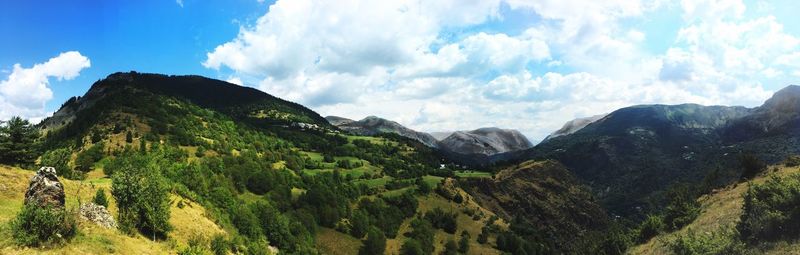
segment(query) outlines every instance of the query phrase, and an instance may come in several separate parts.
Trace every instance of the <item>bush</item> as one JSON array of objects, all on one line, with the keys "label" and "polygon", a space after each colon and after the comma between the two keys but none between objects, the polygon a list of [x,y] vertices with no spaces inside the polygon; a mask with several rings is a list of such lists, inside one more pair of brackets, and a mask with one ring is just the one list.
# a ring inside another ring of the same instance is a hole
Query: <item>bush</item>
[{"label": "bush", "polygon": [[738,228],[742,238],[751,242],[755,242],[763,240],[774,240],[788,238],[795,238],[800,236],[800,228],[795,227],[800,223],[800,174],[794,174],[785,178],[773,176],[763,184],[752,184],[745,193],[743,211]]},{"label": "bush", "polygon": [[108,208],[108,202],[104,189],[100,188],[101,189],[98,189],[94,198],[93,201],[95,204],[104,206],[104,207]]},{"label": "bush", "polygon": [[33,204],[29,204],[24,206],[17,216],[10,223],[13,238],[19,245],[28,246],[38,246],[43,244],[56,243],[68,240],[76,234],[77,228],[77,222],[74,214],[59,208],[41,207]]},{"label": "bush", "polygon": [[671,241],[668,245],[673,252],[678,255],[707,255],[748,254],[745,245],[737,240],[735,237],[735,232],[723,228],[722,230],[711,233],[698,233],[690,231],[685,235],[679,235],[675,240]]},{"label": "bush", "polygon": [[464,254],[466,254],[469,250],[469,244],[470,236],[468,232],[466,231],[462,231],[461,235],[461,239],[459,241],[458,248],[458,252]]},{"label": "bush", "polygon": [[669,230],[677,230],[690,223],[700,214],[700,204],[696,199],[695,194],[688,185],[678,185],[672,187],[667,191],[666,196],[669,200],[664,213],[664,223]]},{"label": "bush", "polygon": [[456,216],[457,218],[457,213],[450,213],[446,212],[440,208],[435,208],[425,214],[425,219],[429,221],[435,228],[441,229],[450,234],[455,234],[457,227]]},{"label": "bush", "polygon": [[217,234],[212,237],[211,244],[210,244],[212,252],[216,255],[224,255],[228,254],[228,250],[230,249],[230,243],[226,240],[224,236],[220,234]]},{"label": "bush", "polygon": [[665,227],[662,217],[657,215],[648,215],[646,219],[639,225],[637,232],[637,239],[638,243],[644,243],[648,241],[653,237],[658,235]]}]

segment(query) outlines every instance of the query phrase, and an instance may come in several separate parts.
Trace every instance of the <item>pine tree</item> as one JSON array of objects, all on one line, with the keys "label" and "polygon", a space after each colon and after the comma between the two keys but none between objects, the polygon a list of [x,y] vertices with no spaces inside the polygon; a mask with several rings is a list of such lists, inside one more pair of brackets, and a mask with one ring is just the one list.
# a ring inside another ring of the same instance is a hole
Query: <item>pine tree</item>
[{"label": "pine tree", "polygon": [[0,163],[11,165],[26,166],[32,165],[37,155],[36,144],[36,140],[39,134],[35,127],[26,120],[19,117],[12,117],[9,121],[5,122],[0,128]]},{"label": "pine tree", "polygon": [[374,227],[370,227],[369,232],[368,230],[367,238],[363,245],[359,251],[359,255],[376,254],[384,254],[386,246],[386,237],[382,231]]}]

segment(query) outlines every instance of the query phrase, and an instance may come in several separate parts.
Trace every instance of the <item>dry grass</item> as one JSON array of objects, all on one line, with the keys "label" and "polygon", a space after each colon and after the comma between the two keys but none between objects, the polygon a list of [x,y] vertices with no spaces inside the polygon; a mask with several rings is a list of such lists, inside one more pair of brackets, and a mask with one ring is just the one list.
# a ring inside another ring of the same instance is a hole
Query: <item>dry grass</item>
[{"label": "dry grass", "polygon": [[[62,246],[47,249],[19,247],[15,246],[7,229],[0,230],[0,254],[106,254],[110,253],[127,254],[174,254],[176,247],[185,245],[188,239],[197,235],[201,235],[207,238],[219,233],[225,233],[222,229],[207,217],[205,209],[200,205],[172,194],[171,216],[170,221],[174,228],[168,238],[175,241],[162,241],[154,242],[141,235],[129,236],[114,229],[106,229],[87,222],[80,222],[78,235],[68,243]],[[5,226],[17,213],[21,208],[24,198],[24,193],[34,172],[0,165],[0,225]],[[97,189],[102,188],[106,190],[109,200],[109,210],[115,217],[117,209],[113,197],[110,193],[111,182],[108,178],[102,177],[102,170],[96,170],[88,174],[89,178],[84,181],[61,180],[65,187],[67,208],[77,208],[79,198],[82,203],[90,202],[95,194]],[[180,199],[187,205],[182,208],[175,206]]]},{"label": "dry grass", "polygon": [[[641,245],[633,247],[629,250],[629,254],[671,254],[668,245],[678,235],[686,235],[689,231],[703,233],[712,233],[717,232],[722,228],[727,227],[731,228],[736,226],[742,213],[743,207],[743,196],[747,189],[749,184],[744,183],[729,186],[715,191],[698,199],[701,203],[702,212],[695,221],[689,224],[680,230],[666,234],[662,234]],[[764,252],[766,254],[800,254],[800,244],[796,243],[780,243]],[[791,167],[778,166],[775,171],[771,171],[770,175],[773,174],[781,176],[786,176],[790,174],[800,172],[800,168],[795,167]],[[767,180],[769,175],[763,175],[753,179],[751,183],[761,184]],[[771,170],[776,167],[770,167]]]},{"label": "dry grass", "polygon": [[362,244],[361,240],[355,238],[349,235],[327,228],[320,228],[316,235],[316,244],[319,248],[322,254],[335,255],[342,255],[357,254]]}]

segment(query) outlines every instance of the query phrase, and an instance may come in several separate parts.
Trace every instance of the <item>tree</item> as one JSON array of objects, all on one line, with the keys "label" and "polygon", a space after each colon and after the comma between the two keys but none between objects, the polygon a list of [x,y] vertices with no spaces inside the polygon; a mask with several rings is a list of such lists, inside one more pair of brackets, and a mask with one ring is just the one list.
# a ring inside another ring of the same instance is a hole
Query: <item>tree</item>
[{"label": "tree", "polygon": [[101,189],[98,189],[95,196],[93,200],[94,203],[98,205],[101,205],[107,208],[108,206],[108,202],[104,189],[100,188]]},{"label": "tree", "polygon": [[133,135],[131,131],[127,131],[126,136],[126,143],[132,143],[133,141]]},{"label": "tree", "polygon": [[66,148],[61,148],[59,149],[51,150],[43,154],[39,165],[54,167],[59,175],[69,179],[78,179],[81,175],[74,174],[69,164],[71,157],[71,150]]},{"label": "tree", "polygon": [[386,238],[384,234],[381,230],[374,227],[370,227],[367,234],[367,238],[363,245],[359,251],[359,255],[384,254],[386,246]]},{"label": "tree", "polygon": [[753,178],[763,171],[767,168],[766,164],[758,158],[758,157],[751,153],[745,153],[739,156],[739,162],[741,166],[742,170],[741,180],[748,180]]},{"label": "tree", "polygon": [[422,247],[419,241],[418,241],[414,239],[407,239],[401,247],[401,254],[406,255],[420,255],[431,254],[424,251],[423,251]]},{"label": "tree", "polygon": [[429,194],[432,190],[432,189],[431,185],[424,181],[424,179],[420,177],[416,179],[416,184],[418,187],[418,192],[423,195],[425,195]]},{"label": "tree", "polygon": [[[89,172],[93,167],[93,165],[103,157],[104,143],[100,142],[99,143],[95,143],[87,149],[79,153],[78,154],[75,161],[75,166],[76,170],[83,172]],[[110,172],[103,172],[110,176]]]},{"label": "tree", "polygon": [[164,238],[171,229],[169,222],[169,187],[161,174],[162,162],[158,162],[149,155],[132,154],[122,155],[114,159],[107,167],[112,169],[112,194],[117,202],[119,227],[125,232],[131,233],[136,229],[143,233],[152,235],[154,239],[158,236]]},{"label": "tree", "polygon": [[362,238],[366,234],[370,227],[369,223],[369,219],[368,214],[361,210],[358,210],[353,213],[350,223],[352,224],[350,234],[357,238]]},{"label": "tree", "polygon": [[36,141],[39,135],[37,129],[26,120],[19,117],[12,117],[11,119],[0,126],[0,163],[9,165],[26,166],[31,166],[37,156]]}]

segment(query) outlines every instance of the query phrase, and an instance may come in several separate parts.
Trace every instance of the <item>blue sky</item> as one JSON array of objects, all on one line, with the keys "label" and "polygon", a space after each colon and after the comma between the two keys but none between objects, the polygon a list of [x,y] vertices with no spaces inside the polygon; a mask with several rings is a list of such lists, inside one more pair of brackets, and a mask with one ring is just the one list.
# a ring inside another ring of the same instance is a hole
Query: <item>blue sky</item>
[{"label": "blue sky", "polygon": [[539,140],[571,119],[607,113],[624,106],[649,103],[693,103],[756,106],[784,85],[800,83],[800,22],[791,11],[800,9],[796,1],[726,0],[625,0],[591,1],[577,0],[391,1],[245,0],[225,1],[3,1],[0,5],[0,66],[0,120],[16,114],[38,120],[53,112],[66,98],[84,94],[91,84],[113,72],[130,70],[171,74],[198,74],[249,86],[306,105],[324,115],[336,115],[358,119],[374,114],[423,131],[463,130],[489,126],[518,129],[534,141]]}]

